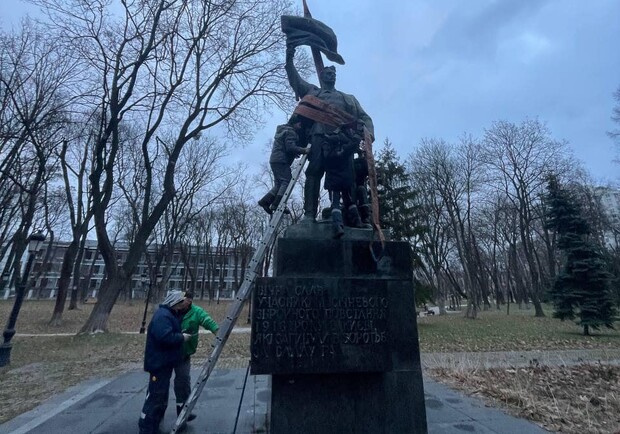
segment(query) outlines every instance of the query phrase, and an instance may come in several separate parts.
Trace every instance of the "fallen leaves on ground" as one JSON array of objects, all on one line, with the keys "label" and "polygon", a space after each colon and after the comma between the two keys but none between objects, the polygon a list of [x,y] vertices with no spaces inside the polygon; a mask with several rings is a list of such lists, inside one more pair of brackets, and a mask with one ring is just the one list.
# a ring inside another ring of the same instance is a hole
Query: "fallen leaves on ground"
[{"label": "fallen leaves on ground", "polygon": [[569,434],[613,434],[620,430],[620,366],[593,364],[582,364],[574,366],[533,366],[522,368],[503,368],[464,370],[435,369],[429,373],[438,380],[465,391],[472,395],[496,401],[493,405],[501,404],[514,414],[534,421],[551,431]]},{"label": "fallen leaves on ground", "polygon": [[[30,300],[24,302],[20,311],[16,327],[17,333],[38,333],[42,334],[57,333],[78,333],[88,318],[94,306],[94,303],[80,304],[79,309],[63,311],[61,324],[53,326],[49,324],[54,307],[54,302],[47,300]],[[139,332],[144,314],[145,304],[141,299],[132,301],[116,303],[111,312],[108,323],[108,332]],[[223,320],[230,305],[230,301],[210,301],[196,300],[195,303],[205,309],[218,323]],[[0,301],[0,319],[8,318],[12,305],[12,300]],[[237,322],[237,326],[243,326],[247,324],[248,308],[247,302]],[[150,303],[147,311],[146,324],[147,326],[154,312],[158,307],[158,303]]]}]

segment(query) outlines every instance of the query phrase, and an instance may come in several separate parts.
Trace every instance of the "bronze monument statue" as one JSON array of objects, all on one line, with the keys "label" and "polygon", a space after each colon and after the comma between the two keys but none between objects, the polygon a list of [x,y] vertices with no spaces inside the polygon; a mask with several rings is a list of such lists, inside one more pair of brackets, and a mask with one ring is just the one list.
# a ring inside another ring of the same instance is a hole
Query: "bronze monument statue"
[{"label": "bronze monument statue", "polygon": [[[334,62],[344,64],[337,51],[335,34],[325,25],[310,18],[304,1],[305,17],[282,17],[282,29],[287,35],[286,71],[291,85],[300,101],[294,112],[307,120],[310,148],[304,199],[305,224],[292,225],[278,238],[273,251],[273,277],[257,278],[253,295],[250,374],[271,376],[269,428],[272,434],[357,433],[398,434],[427,434],[423,381],[416,320],[410,320],[415,308],[412,249],[406,241],[386,241],[380,228],[374,161],[372,157],[373,123],[356,98],[335,89],[336,72],[334,67],[322,67],[321,52]],[[293,63],[296,48],[300,45],[310,45],[319,75],[320,87],[303,81]],[[313,224],[317,211],[321,178],[324,174],[332,205],[331,225]],[[351,230],[343,227],[342,199],[346,208],[349,226],[360,226],[357,203],[367,222],[370,213],[374,230]],[[370,185],[371,203],[367,201],[366,182]],[[381,251],[377,251],[376,236],[381,242]]]},{"label": "bronze monument statue", "polygon": [[[342,216],[339,203],[342,197],[349,223],[353,226],[362,227],[356,205],[353,165],[353,155],[357,150],[362,139],[364,127],[374,136],[374,129],[372,120],[355,97],[335,89],[336,71],[334,66],[322,67],[319,50],[326,54],[329,59],[339,63],[345,63],[336,51],[336,39],[331,29],[318,21],[301,17],[283,16],[282,27],[287,36],[287,46],[285,67],[290,85],[301,100],[294,112],[313,121],[309,131],[309,141],[311,145],[304,189],[304,216],[301,223],[314,222],[317,214],[321,180],[324,174],[328,172],[326,187],[330,192],[332,200],[332,220],[334,224],[336,237],[342,236]],[[294,64],[295,47],[304,44],[312,47],[320,83],[319,87],[305,81],[298,72]]]}]

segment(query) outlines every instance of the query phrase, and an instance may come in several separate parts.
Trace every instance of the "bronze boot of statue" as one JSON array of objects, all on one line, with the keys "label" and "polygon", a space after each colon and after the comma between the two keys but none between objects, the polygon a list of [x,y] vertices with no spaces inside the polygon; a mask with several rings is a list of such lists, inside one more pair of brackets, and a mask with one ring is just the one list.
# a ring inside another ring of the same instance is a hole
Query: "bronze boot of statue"
[{"label": "bronze boot of statue", "polygon": [[344,224],[343,220],[342,211],[339,209],[333,208],[331,214],[332,223],[333,229],[333,238],[338,239],[342,237],[345,233],[344,228]]},{"label": "bronze boot of statue", "polygon": [[364,227],[362,223],[360,215],[358,209],[356,205],[350,205],[347,210],[347,222],[348,220],[350,226],[356,228],[362,228]]},{"label": "bronze boot of statue", "polygon": [[361,227],[363,228],[370,229],[372,228],[371,219],[371,211],[370,206],[369,204],[365,204],[358,207],[362,225]]},{"label": "bronze boot of statue", "polygon": [[300,221],[300,223],[316,223],[316,216],[318,209],[318,205],[320,190],[320,178],[313,176],[307,176],[304,186],[304,215]]}]

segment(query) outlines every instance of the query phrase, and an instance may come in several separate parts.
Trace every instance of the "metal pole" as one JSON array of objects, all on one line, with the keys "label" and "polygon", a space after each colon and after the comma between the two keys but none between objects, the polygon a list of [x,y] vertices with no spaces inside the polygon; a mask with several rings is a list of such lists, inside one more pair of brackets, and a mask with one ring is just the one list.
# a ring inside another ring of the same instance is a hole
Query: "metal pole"
[{"label": "metal pole", "polygon": [[149,280],[149,284],[147,290],[145,302],[145,306],[143,316],[141,327],[139,331],[140,334],[144,334],[146,330],[146,319],[149,301],[152,285],[152,280],[153,279]]},{"label": "metal pole", "polygon": [[29,275],[36,253],[36,251],[29,252],[27,263],[21,280],[21,281],[16,290],[16,296],[9,319],[3,334],[4,341],[2,345],[0,345],[0,367],[10,364],[10,358],[12,346],[11,341],[16,332],[15,330],[15,326],[22,304],[24,297]]},{"label": "metal pole", "polygon": [[2,274],[2,289],[5,292],[3,298],[5,300],[9,298],[10,292],[10,276],[8,272],[6,272]]}]

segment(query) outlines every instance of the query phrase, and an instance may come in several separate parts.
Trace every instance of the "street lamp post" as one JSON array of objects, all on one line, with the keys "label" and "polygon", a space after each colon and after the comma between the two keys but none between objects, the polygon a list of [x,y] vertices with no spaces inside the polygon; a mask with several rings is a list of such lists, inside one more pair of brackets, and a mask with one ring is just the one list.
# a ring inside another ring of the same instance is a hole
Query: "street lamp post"
[{"label": "street lamp post", "polygon": [[29,276],[34,259],[41,243],[45,240],[45,235],[39,231],[30,235],[28,242],[28,256],[26,265],[20,282],[16,289],[16,294],[14,304],[5,329],[3,333],[4,340],[0,348],[0,367],[10,364],[10,358],[12,346],[11,340],[15,334],[15,324],[22,305]]},{"label": "street lamp post", "polygon": [[143,291],[146,287],[145,294],[145,307],[141,326],[139,332],[141,334],[145,334],[146,318],[148,306],[148,300],[150,293],[150,280],[148,286],[146,286],[147,282],[147,276],[146,274],[142,274],[142,279],[141,279]]},{"label": "street lamp post", "polygon": [[10,275],[7,271],[2,274],[2,288],[4,289],[5,293],[4,298],[5,300],[9,298],[10,291],[9,282]]},{"label": "street lamp post", "polygon": [[[149,301],[152,288],[153,284],[152,280],[149,280],[149,283],[146,295],[144,312],[141,327],[139,331],[140,334],[144,334],[146,330],[146,319],[148,308]],[[156,279],[156,284],[159,285],[163,278],[162,274],[157,274]],[[142,280],[143,284],[146,283],[146,275],[142,275]]]}]

